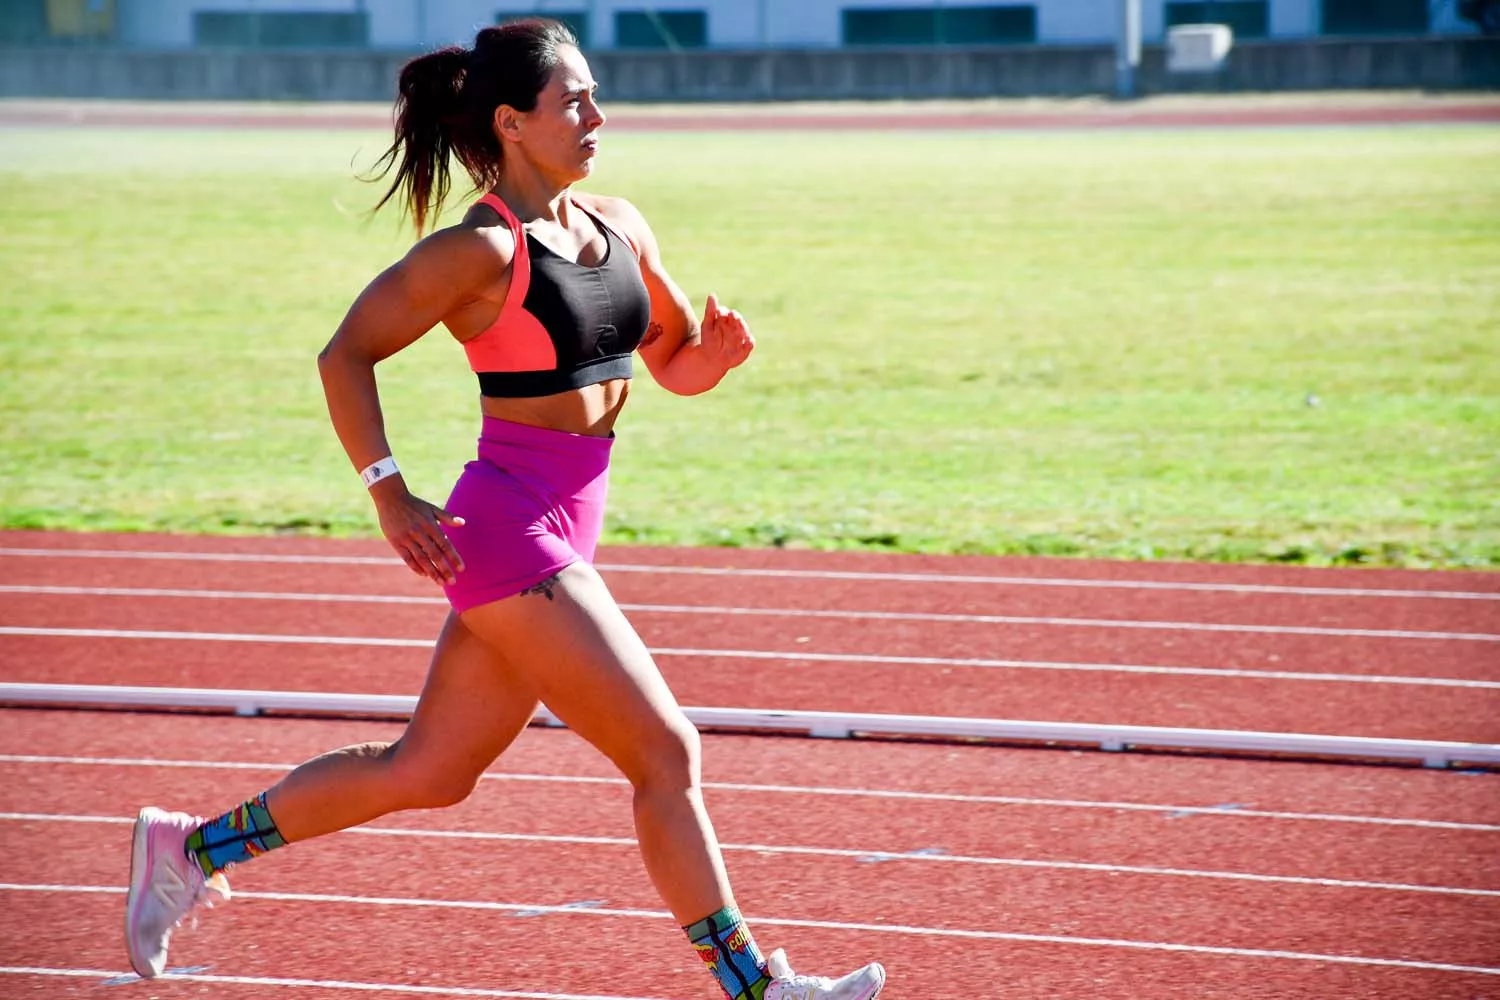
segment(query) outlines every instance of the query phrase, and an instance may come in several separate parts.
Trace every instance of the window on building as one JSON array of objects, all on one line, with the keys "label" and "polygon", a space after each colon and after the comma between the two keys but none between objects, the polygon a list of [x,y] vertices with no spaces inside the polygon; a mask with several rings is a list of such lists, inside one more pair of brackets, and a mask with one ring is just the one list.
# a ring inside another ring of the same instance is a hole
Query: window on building
[{"label": "window on building", "polygon": [[1211,0],[1208,2],[1168,2],[1165,9],[1167,27],[1185,24],[1224,24],[1231,28],[1236,39],[1243,38],[1266,38],[1269,34],[1269,5],[1267,0]]},{"label": "window on building", "polygon": [[615,15],[615,43],[618,48],[647,49],[705,48],[708,43],[708,17],[706,11],[665,11],[643,10],[639,11],[617,11]]},{"label": "window on building", "polygon": [[213,46],[280,48],[356,48],[368,45],[368,15],[363,12],[286,11],[270,12],[247,11],[195,11],[193,15],[193,34],[195,45]]},{"label": "window on building", "polygon": [[71,40],[90,39],[105,39],[113,34],[114,23],[114,0],[49,0],[47,7],[49,32],[55,38]]},{"label": "window on building", "polygon": [[1037,41],[1036,7],[1032,5],[993,5],[971,7],[843,8],[841,12],[842,41],[844,45],[1031,44]]},{"label": "window on building", "polygon": [[15,0],[9,4],[0,5],[0,43],[25,45],[38,43],[48,39],[46,0]]},{"label": "window on building", "polygon": [[1322,30],[1324,34],[1348,35],[1393,34],[1426,34],[1430,31],[1428,0],[1323,0],[1322,15]]},{"label": "window on building", "polygon": [[502,11],[495,14],[495,23],[502,24],[534,17],[544,17],[565,24],[584,47],[588,47],[591,42],[589,16],[587,11],[563,11],[541,10],[534,13],[519,13]]}]

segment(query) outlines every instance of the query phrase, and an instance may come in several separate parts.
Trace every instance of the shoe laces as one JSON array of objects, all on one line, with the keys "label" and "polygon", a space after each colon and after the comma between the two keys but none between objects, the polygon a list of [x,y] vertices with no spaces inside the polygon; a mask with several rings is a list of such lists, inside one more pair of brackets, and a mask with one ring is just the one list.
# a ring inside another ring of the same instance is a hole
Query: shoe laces
[{"label": "shoe laces", "polygon": [[[197,930],[199,917],[199,907],[210,910],[217,904],[227,903],[231,897],[228,881],[222,873],[217,872],[197,887],[188,914],[184,914],[184,919],[189,919],[189,927],[193,930]],[[174,926],[182,926],[183,920],[179,919]]]},{"label": "shoe laces", "polygon": [[[827,990],[832,986],[832,982],[826,978],[795,973],[790,966],[783,949],[778,948],[768,956],[767,967],[774,981],[784,988],[782,995],[786,995],[784,990]],[[804,996],[812,996],[804,992]]]}]

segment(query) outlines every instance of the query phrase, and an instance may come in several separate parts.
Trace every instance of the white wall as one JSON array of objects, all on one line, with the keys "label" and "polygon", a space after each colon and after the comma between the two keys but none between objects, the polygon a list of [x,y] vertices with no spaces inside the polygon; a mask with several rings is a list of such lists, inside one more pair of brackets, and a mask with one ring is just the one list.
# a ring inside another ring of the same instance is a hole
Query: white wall
[{"label": "white wall", "polygon": [[[121,42],[139,47],[182,47],[192,45],[192,15],[195,10],[328,11],[366,10],[370,19],[371,44],[384,48],[427,48],[471,41],[477,29],[494,22],[495,14],[588,10],[592,15],[595,46],[612,46],[615,12],[653,6],[658,10],[708,10],[710,43],[716,47],[745,48],[766,44],[779,47],[836,47],[840,38],[840,11],[844,6],[899,7],[932,3],[954,8],[1009,0],[116,0],[116,18]],[[1122,0],[1032,0],[1037,7],[1039,40],[1045,43],[1100,44],[1112,42],[1119,30]],[[1297,38],[1317,34],[1322,0],[1270,0],[1270,32],[1273,37]],[[1156,43],[1164,37],[1165,0],[1141,0],[1143,38]],[[1471,33],[1474,27],[1458,18],[1452,0],[1433,0],[1435,33]]]}]

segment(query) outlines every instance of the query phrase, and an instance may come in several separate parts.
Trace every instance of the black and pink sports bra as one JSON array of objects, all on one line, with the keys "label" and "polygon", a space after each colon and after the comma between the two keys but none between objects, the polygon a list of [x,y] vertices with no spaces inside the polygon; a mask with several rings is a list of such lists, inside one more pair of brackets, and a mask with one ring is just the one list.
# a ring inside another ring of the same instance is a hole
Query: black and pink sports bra
[{"label": "black and pink sports bra", "polygon": [[607,239],[607,250],[598,265],[586,266],[560,256],[526,233],[517,217],[493,192],[478,201],[493,208],[509,226],[515,241],[510,288],[495,323],[463,345],[484,396],[514,398],[546,396],[614,379],[633,377],[633,352],[645,336],[650,314],[649,295],[639,270],[639,249],[595,214],[572,202],[595,222]]}]

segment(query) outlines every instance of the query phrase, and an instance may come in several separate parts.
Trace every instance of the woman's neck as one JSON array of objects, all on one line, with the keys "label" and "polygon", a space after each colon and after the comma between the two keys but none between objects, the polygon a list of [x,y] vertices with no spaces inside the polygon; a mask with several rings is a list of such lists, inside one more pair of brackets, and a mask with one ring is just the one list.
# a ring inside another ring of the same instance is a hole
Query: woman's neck
[{"label": "woman's neck", "polygon": [[522,167],[518,169],[506,169],[492,190],[522,222],[541,221],[565,224],[569,213],[570,184],[559,184],[546,178],[537,171]]}]

